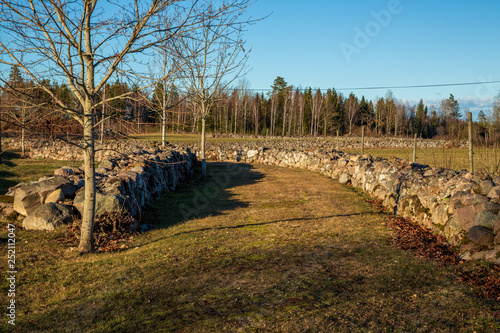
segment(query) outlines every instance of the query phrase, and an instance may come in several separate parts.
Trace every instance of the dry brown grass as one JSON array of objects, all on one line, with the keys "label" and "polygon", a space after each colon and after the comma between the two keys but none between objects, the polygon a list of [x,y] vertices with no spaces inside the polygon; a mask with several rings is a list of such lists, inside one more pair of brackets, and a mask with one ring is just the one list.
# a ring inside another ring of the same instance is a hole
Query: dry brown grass
[{"label": "dry brown grass", "polygon": [[[17,330],[23,331],[134,332],[352,332],[423,331],[446,332],[498,331],[500,327],[495,317],[500,305],[479,298],[475,291],[458,282],[450,269],[412,256],[386,244],[390,233],[384,225],[385,217],[374,211],[361,194],[321,175],[303,171],[266,166],[240,164],[227,179],[229,163],[210,163],[211,176],[206,182],[186,186],[155,203],[154,208],[145,214],[149,223],[156,223],[160,228],[136,238],[132,249],[113,254],[105,253],[80,257],[60,244],[53,245],[53,235],[19,231],[19,313]],[[181,212],[188,206],[193,213],[188,219]],[[217,179],[227,185],[217,190]],[[200,193],[210,194],[205,202]],[[3,319],[0,328],[7,327]]]}]

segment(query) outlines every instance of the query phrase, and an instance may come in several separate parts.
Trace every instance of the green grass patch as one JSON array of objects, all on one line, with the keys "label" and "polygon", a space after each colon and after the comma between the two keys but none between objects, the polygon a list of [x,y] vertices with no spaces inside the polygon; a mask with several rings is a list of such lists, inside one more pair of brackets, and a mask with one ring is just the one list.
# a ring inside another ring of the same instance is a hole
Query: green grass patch
[{"label": "green grass patch", "polygon": [[80,161],[61,161],[46,159],[27,159],[21,158],[20,151],[12,150],[8,150],[3,152],[2,153],[2,162],[0,165],[0,194],[5,194],[8,190],[8,188],[16,185],[21,182],[29,182],[38,180],[40,177],[53,175],[54,170],[63,166],[79,167],[82,162]]}]

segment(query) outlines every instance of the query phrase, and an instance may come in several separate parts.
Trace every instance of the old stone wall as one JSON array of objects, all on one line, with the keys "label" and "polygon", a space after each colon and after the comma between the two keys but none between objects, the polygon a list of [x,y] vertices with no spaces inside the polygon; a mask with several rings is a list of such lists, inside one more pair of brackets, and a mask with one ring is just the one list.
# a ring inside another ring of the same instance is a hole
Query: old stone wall
[{"label": "old stone wall", "polygon": [[[399,159],[388,160],[374,156],[349,154],[331,149],[304,149],[303,142],[297,143],[278,144],[268,143],[264,147],[254,144],[209,144],[207,148],[207,160],[216,161],[233,161],[264,164],[304,169],[320,173],[337,180],[344,185],[349,183],[375,198],[382,200],[385,206],[397,214],[409,218],[447,238],[451,244],[460,245],[463,258],[469,258],[473,252],[475,258],[487,257],[492,260],[496,260],[500,253],[500,247],[495,251],[494,246],[500,245],[500,184],[490,179],[471,174],[465,171],[456,171],[422,165]],[[191,147],[197,152],[200,159],[199,147],[195,145]]]},{"label": "old stone wall", "polygon": [[[271,145],[276,148],[286,149],[291,144],[300,142],[300,150],[321,149],[330,149],[339,147],[339,150],[346,149],[359,149],[361,146],[361,138],[357,137],[346,137],[322,139],[306,138],[300,139],[271,137],[267,141],[265,137],[258,137],[259,141],[265,145]],[[58,160],[83,160],[83,155],[80,149],[73,145],[60,141],[37,139],[30,139],[26,140],[26,145],[29,149],[28,154],[30,158],[44,159],[48,158]],[[117,141],[107,141],[101,146],[99,140],[96,140],[96,160],[99,161],[104,158],[109,157],[117,157],[121,152],[128,151],[135,151],[154,146],[156,142],[134,141],[127,140]],[[414,140],[409,138],[365,138],[365,148],[385,148],[390,149],[413,148],[414,144]],[[418,139],[417,144],[418,148],[466,147],[467,147],[467,141],[424,140]],[[3,138],[2,143],[3,149],[20,149],[21,145],[19,138]],[[247,136],[236,136],[237,139],[248,139],[248,142],[255,142],[255,138]],[[73,143],[77,144],[80,142],[76,141]]]},{"label": "old stone wall", "polygon": [[[83,152],[76,146],[82,142],[76,141],[69,143],[62,141],[47,140],[30,138],[26,140],[27,153],[28,157],[38,159],[69,160],[83,160]],[[96,161],[100,161],[103,159],[110,157],[114,158],[122,156],[125,153],[138,152],[146,148],[150,148],[155,146],[152,142],[129,140],[121,140],[105,141],[102,145],[97,139],[95,143],[96,155]],[[2,138],[2,149],[21,149],[21,141],[17,138]]]},{"label": "old stone wall", "polygon": [[[96,169],[97,192],[96,197],[96,214],[112,211],[127,211],[132,215],[139,215],[144,207],[166,191],[174,190],[180,181],[193,172],[196,162],[196,155],[187,148],[172,148],[163,150],[158,148],[135,149],[142,144],[138,142],[123,143],[124,151],[117,151],[116,157],[106,157],[101,161]],[[83,170],[79,168],[64,167],[56,170],[53,177],[44,177],[38,181],[27,184],[20,184],[10,189],[9,194],[14,196],[14,208],[19,214],[27,216],[23,222],[23,226],[30,229],[52,230],[59,220],[67,220],[67,218],[55,219],[54,216],[66,206],[72,206],[79,212],[83,212],[84,190],[85,184]]]}]

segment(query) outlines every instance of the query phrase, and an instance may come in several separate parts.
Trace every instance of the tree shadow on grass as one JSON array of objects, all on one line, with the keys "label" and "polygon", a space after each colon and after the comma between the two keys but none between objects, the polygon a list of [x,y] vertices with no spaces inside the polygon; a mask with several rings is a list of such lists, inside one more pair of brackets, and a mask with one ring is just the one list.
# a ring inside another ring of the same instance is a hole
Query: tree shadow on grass
[{"label": "tree shadow on grass", "polygon": [[[14,186],[18,184],[17,182],[11,179],[12,178],[16,176],[16,175],[8,171],[2,170],[0,170],[0,194],[4,195],[3,194],[7,193],[9,188]],[[2,201],[1,196],[0,197],[0,201]]]},{"label": "tree shadow on grass", "polygon": [[11,179],[17,175],[7,170],[17,166],[17,164],[13,162],[14,159],[18,159],[22,156],[15,151],[3,151],[1,154],[2,159],[2,163],[0,165],[0,194],[4,194],[7,193],[8,189],[13,186],[17,185],[17,181]]},{"label": "tree shadow on grass", "polygon": [[181,232],[172,235],[172,237],[182,235],[213,230],[218,230],[218,231],[222,230],[239,229],[247,227],[263,226],[268,225],[276,224],[284,222],[302,222],[318,220],[325,219],[329,219],[338,217],[342,217],[361,216],[369,213],[351,213],[349,214],[340,214],[324,216],[316,217],[305,218],[303,217],[299,218],[287,219],[278,220],[255,223],[241,224],[232,226],[218,227],[204,228]]},{"label": "tree shadow on grass", "polygon": [[208,176],[203,180],[199,178],[180,184],[176,190],[157,200],[151,206],[143,215],[143,221],[147,224],[153,224],[160,228],[165,228],[197,218],[201,218],[223,214],[224,211],[247,207],[248,203],[236,200],[232,196],[229,189],[240,186],[252,184],[262,179],[264,175],[255,171],[251,164],[214,162],[208,164],[207,170]]},{"label": "tree shadow on grass", "polygon": [[12,160],[21,158],[21,154],[17,151],[13,151],[9,150],[10,151],[5,151],[1,152],[2,163],[0,163],[9,167],[13,167],[17,165]]}]

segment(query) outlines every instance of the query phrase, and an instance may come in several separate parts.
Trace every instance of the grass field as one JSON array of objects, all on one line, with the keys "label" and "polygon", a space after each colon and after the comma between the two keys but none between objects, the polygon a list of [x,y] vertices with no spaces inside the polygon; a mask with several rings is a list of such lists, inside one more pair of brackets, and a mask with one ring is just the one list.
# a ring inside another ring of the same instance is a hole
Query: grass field
[{"label": "grass field", "polygon": [[81,161],[64,161],[29,159],[25,159],[21,158],[20,151],[7,150],[7,151],[2,152],[2,162],[0,165],[0,195],[5,194],[9,188],[21,182],[37,181],[42,176],[53,175],[54,170],[63,166],[71,166],[78,167],[81,165]]},{"label": "grass field", "polygon": [[[74,247],[55,242],[65,237],[65,229],[52,233],[16,230],[17,306],[16,331],[25,332],[346,332],[428,331],[437,332],[491,332],[500,330],[500,325],[495,316],[500,310],[499,304],[480,299],[475,290],[458,283],[450,269],[400,251],[386,244],[391,232],[384,226],[385,216],[373,211],[363,195],[328,178],[311,172],[257,165],[209,163],[210,176],[206,181],[187,184],[158,201],[144,215],[147,223],[155,223],[158,229],[137,236],[125,251],[79,256]],[[4,221],[2,223],[0,252],[6,253]],[[0,320],[0,331],[8,328],[6,315]],[[2,278],[1,287],[5,291],[8,283]]]}]

